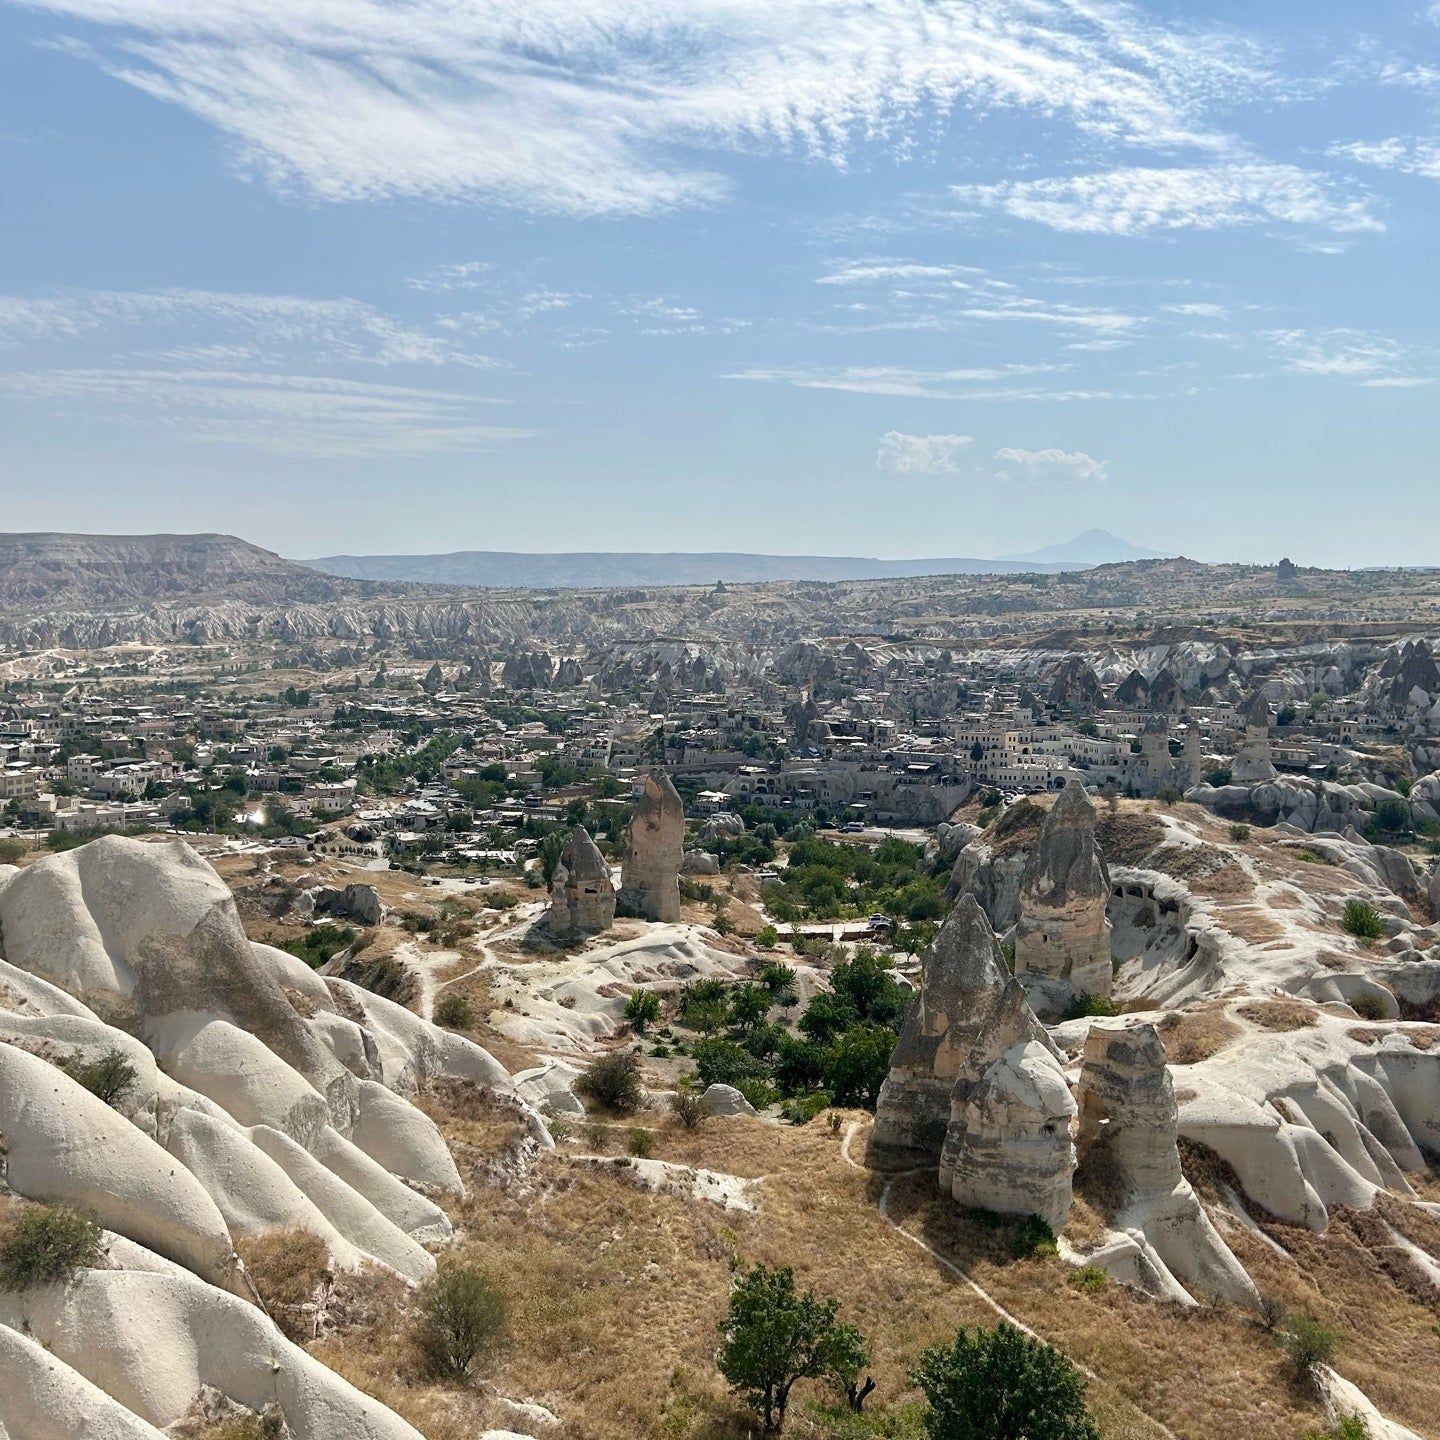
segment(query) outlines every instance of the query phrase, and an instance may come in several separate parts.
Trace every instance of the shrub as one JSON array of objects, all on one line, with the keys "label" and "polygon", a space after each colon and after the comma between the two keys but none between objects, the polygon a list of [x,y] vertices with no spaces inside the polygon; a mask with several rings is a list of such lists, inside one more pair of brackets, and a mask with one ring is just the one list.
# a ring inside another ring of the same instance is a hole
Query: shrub
[{"label": "shrub", "polygon": [[684,1128],[693,1130],[700,1126],[705,1117],[700,1093],[691,1087],[685,1087],[676,1091],[670,1098],[670,1108]]},{"label": "shrub", "polygon": [[650,1156],[654,1147],[654,1135],[649,1129],[641,1127],[628,1132],[627,1149],[630,1155],[637,1158],[646,1158]]},{"label": "shrub", "polygon": [[23,841],[12,837],[2,837],[0,841],[0,864],[17,864],[26,852],[26,847]]},{"label": "shrub", "polygon": [[112,1047],[97,1058],[87,1061],[80,1054],[73,1055],[64,1067],[67,1074],[108,1105],[115,1105],[132,1088],[138,1078],[136,1069],[119,1047]]},{"label": "shrub", "polygon": [[1363,993],[1353,997],[1349,1002],[1351,1008],[1360,1018],[1370,1021],[1380,1021],[1386,1018],[1386,1007],[1380,997],[1372,993]]},{"label": "shrub", "polygon": [[724,1340],[715,1361],[721,1373],[761,1415],[764,1429],[769,1434],[781,1429],[793,1385],[804,1377],[826,1378],[854,1397],[858,1374],[868,1362],[867,1345],[857,1328],[837,1321],[838,1301],[795,1290],[793,1273],[789,1266],[771,1271],[760,1263],[739,1278],[719,1328]]},{"label": "shrub", "polygon": [[632,1113],[640,1109],[643,1102],[639,1060],[627,1052],[597,1057],[576,1080],[574,1088],[581,1096],[599,1106],[623,1114]]},{"label": "shrub", "polygon": [[777,928],[772,924],[765,924],[756,932],[755,943],[761,949],[774,949],[779,943],[779,934]]},{"label": "shrub", "polygon": [[736,1042],[719,1038],[708,1038],[695,1043],[692,1053],[696,1063],[696,1080],[702,1089],[714,1084],[726,1084],[738,1087],[745,1080],[766,1078],[766,1066]]},{"label": "shrub", "polygon": [[1279,1297],[1273,1294],[1262,1294],[1260,1299],[1259,1318],[1262,1327],[1269,1332],[1275,1332],[1284,1325],[1287,1313],[1284,1303]]},{"label": "shrub", "polygon": [[766,1109],[780,1099],[780,1093],[763,1078],[743,1079],[736,1087],[747,1102],[758,1111]]},{"label": "shrub", "polygon": [[1054,1258],[1058,1253],[1058,1246],[1051,1226],[1039,1216],[1032,1215],[1025,1218],[1018,1227],[1012,1245],[1013,1253],[1019,1258],[1033,1257],[1038,1258]]},{"label": "shrub", "polygon": [[1313,1431],[1308,1433],[1304,1440],[1369,1440],[1369,1432],[1362,1418],[1356,1415],[1339,1417],[1333,1425],[1323,1431]]},{"label": "shrub", "polygon": [[1231,840],[1238,843],[1248,841],[1252,833],[1250,824],[1236,823],[1229,826],[1229,836]]},{"label": "shrub", "polygon": [[264,1411],[227,1420],[214,1427],[207,1427],[196,1440],[283,1440],[288,1433],[280,1410],[268,1405]]},{"label": "shrub", "polygon": [[469,999],[461,993],[451,991],[440,998],[434,1009],[434,1019],[437,1024],[452,1029],[470,1029],[474,1023],[474,1011]]},{"label": "shrub", "polygon": [[1340,927],[1347,933],[1361,940],[1376,940],[1383,934],[1383,923],[1380,915],[1370,903],[1356,899],[1346,901]]},{"label": "shrub", "polygon": [[1115,1003],[1108,998],[1101,995],[1088,993],[1079,995],[1066,1012],[1066,1020],[1087,1017],[1113,1017],[1120,1013]]},{"label": "shrub", "polygon": [[508,1305],[502,1292],[486,1274],[476,1268],[443,1259],[434,1277],[422,1287],[417,1301],[412,1337],[426,1369],[432,1374],[456,1380],[468,1379],[476,1367],[494,1354],[505,1337],[508,1320]]},{"label": "shrub", "polygon": [[36,1205],[25,1209],[10,1234],[0,1246],[0,1287],[16,1290],[67,1281],[79,1270],[95,1266],[101,1257],[101,1230],[89,1218],[68,1207]]},{"label": "shrub", "polygon": [[660,997],[654,992],[638,988],[628,998],[624,1011],[625,1017],[637,1034],[643,1034],[648,1027],[660,1019],[662,1008]]},{"label": "shrub", "polygon": [[820,1091],[787,1100],[782,1106],[781,1113],[786,1120],[795,1125],[806,1124],[831,1106],[832,1098],[828,1092]]},{"label": "shrub", "polygon": [[1337,1337],[1334,1331],[1322,1322],[1305,1313],[1290,1317],[1289,1323],[1282,1335],[1282,1343],[1297,1378],[1302,1380],[1310,1378],[1318,1367],[1328,1363],[1333,1358],[1337,1344]]},{"label": "shrub", "polygon": [[926,1349],[910,1378],[925,1394],[928,1406],[923,1423],[928,1440],[1009,1440],[1022,1435],[1027,1440],[1100,1440],[1100,1433],[1084,1405],[1085,1381],[1073,1363],[1058,1350],[1005,1322],[993,1329],[960,1330],[952,1344]]},{"label": "shrub", "polygon": [[1075,1270],[1069,1278],[1069,1285],[1085,1293],[1097,1293],[1105,1288],[1109,1279],[1107,1272],[1097,1265],[1084,1265]]}]

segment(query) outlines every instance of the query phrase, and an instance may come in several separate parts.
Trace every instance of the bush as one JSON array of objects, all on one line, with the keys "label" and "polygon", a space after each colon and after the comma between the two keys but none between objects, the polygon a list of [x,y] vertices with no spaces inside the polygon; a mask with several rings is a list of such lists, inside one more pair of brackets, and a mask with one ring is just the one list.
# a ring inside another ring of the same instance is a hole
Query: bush
[{"label": "bush", "polygon": [[1304,1440],[1369,1440],[1369,1432],[1362,1418],[1356,1415],[1339,1417],[1333,1425],[1323,1431],[1313,1431],[1308,1433]]},{"label": "bush", "polygon": [[1275,1332],[1284,1325],[1287,1313],[1284,1303],[1279,1297],[1273,1294],[1262,1294],[1260,1298],[1259,1317],[1262,1327],[1269,1332]]},{"label": "bush", "polygon": [[138,1078],[136,1069],[119,1047],[112,1047],[97,1058],[87,1061],[80,1055],[73,1055],[64,1067],[69,1076],[108,1105],[114,1105],[132,1088]]},{"label": "bush", "polygon": [[101,1258],[101,1230],[90,1219],[69,1207],[36,1205],[25,1209],[10,1234],[0,1246],[0,1287],[13,1290],[68,1281],[78,1270],[95,1266]]},{"label": "bush", "polygon": [[636,1034],[643,1034],[649,1025],[653,1024],[661,1018],[662,1008],[660,997],[654,992],[638,988],[631,994],[626,1003],[624,1014]]},{"label": "bush", "polygon": [[781,1111],[783,1117],[792,1124],[798,1125],[806,1124],[831,1106],[832,1098],[827,1092],[822,1091],[786,1100]]},{"label": "bush", "polygon": [[1066,1012],[1066,1019],[1071,1020],[1086,1017],[1113,1017],[1120,1013],[1118,1008],[1112,1000],[1100,994],[1080,994]]},{"label": "bush", "polygon": [[466,1380],[477,1366],[492,1356],[503,1341],[508,1323],[508,1306],[503,1294],[488,1276],[478,1269],[442,1259],[435,1276],[422,1287],[417,1303],[412,1338],[428,1372],[455,1380]]},{"label": "bush", "polygon": [[741,1081],[736,1087],[745,1100],[757,1111],[762,1111],[777,1102],[780,1098],[779,1092],[764,1079],[753,1078]]},{"label": "bush", "polygon": [[636,1158],[646,1158],[650,1156],[654,1147],[654,1134],[648,1129],[641,1127],[629,1132],[627,1143],[628,1154]]},{"label": "bush", "polygon": [[1282,1336],[1282,1343],[1297,1378],[1302,1380],[1310,1378],[1318,1367],[1327,1364],[1334,1356],[1337,1345],[1337,1336],[1332,1329],[1312,1316],[1301,1314],[1292,1317]]},{"label": "bush", "polygon": [[606,1109],[623,1114],[632,1113],[640,1109],[643,1102],[639,1061],[633,1054],[620,1053],[598,1057],[577,1079],[574,1088],[582,1097]]},{"label": "bush", "polygon": [[447,1028],[463,1030],[472,1028],[474,1021],[473,1008],[468,998],[462,994],[452,991],[441,997],[434,1008],[434,1019],[436,1023]]},{"label": "bush", "polygon": [[1229,836],[1231,840],[1238,843],[1248,841],[1252,833],[1250,824],[1236,823],[1229,826]]},{"label": "bush", "polygon": [[692,1052],[696,1065],[696,1081],[703,1090],[713,1084],[725,1084],[737,1087],[745,1080],[766,1078],[766,1066],[743,1047],[730,1040],[718,1038],[708,1038],[695,1043]]},{"label": "bush", "polygon": [[1032,1440],[1100,1440],[1100,1433],[1084,1405],[1085,1381],[1073,1363],[1058,1350],[1004,1322],[993,1329],[960,1330],[952,1344],[924,1350],[911,1378],[928,1399],[923,1428],[930,1440]]},{"label": "bush", "polygon": [[1367,902],[1356,899],[1346,901],[1340,927],[1347,933],[1359,939],[1368,941],[1378,939],[1383,933],[1383,925],[1381,917],[1374,907]]},{"label": "bush", "polygon": [[1386,1007],[1379,996],[1371,993],[1363,993],[1353,997],[1348,1003],[1357,1016],[1368,1021],[1380,1021],[1386,1019]]},{"label": "bush", "polygon": [[1058,1246],[1051,1226],[1039,1216],[1032,1215],[1025,1218],[1018,1227],[1012,1245],[1013,1252],[1017,1258],[1052,1258],[1058,1255]]},{"label": "bush", "polygon": [[774,949],[779,943],[779,934],[777,928],[772,924],[765,924],[757,932],[755,936],[755,944],[762,949]]},{"label": "bush", "polygon": [[685,1129],[695,1130],[700,1126],[705,1117],[700,1093],[691,1087],[685,1087],[676,1091],[670,1098],[670,1109]]},{"label": "bush", "polygon": [[0,864],[17,864],[24,856],[27,848],[24,842],[12,837],[2,837],[0,841]]},{"label": "bush", "polygon": [[1110,1278],[1105,1270],[1095,1265],[1084,1265],[1075,1270],[1071,1275],[1068,1282],[1071,1286],[1085,1293],[1097,1293],[1105,1288]]}]

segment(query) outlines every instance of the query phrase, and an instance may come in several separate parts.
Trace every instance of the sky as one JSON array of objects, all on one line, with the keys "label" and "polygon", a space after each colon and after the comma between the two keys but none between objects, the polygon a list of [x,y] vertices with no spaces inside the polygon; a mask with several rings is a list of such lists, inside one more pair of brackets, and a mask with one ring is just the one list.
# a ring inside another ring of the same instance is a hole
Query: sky
[{"label": "sky", "polygon": [[1334,565],[1440,564],[1440,4],[1424,0],[283,0],[0,0],[0,530],[230,532],[289,556],[458,550],[742,550],[900,557],[1011,554],[1103,526],[1140,545],[1206,559]]}]

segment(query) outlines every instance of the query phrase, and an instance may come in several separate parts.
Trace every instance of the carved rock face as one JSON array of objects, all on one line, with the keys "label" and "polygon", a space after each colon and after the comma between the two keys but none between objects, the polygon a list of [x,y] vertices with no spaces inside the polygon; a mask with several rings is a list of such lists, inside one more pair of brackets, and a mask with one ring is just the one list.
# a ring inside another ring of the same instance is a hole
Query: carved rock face
[{"label": "carved rock face", "polygon": [[950,1114],[951,1094],[955,1079],[1002,993],[1007,979],[1002,954],[985,914],[974,897],[966,895],[953,910],[923,958],[921,986],[908,1011],[878,1103],[871,1143],[882,1148],[918,1150],[938,1160]]},{"label": "carved rock face", "polygon": [[621,904],[626,913],[656,921],[674,922],[680,919],[679,876],[684,862],[685,806],[667,775],[662,770],[647,777],[630,826],[629,848],[622,867]]}]

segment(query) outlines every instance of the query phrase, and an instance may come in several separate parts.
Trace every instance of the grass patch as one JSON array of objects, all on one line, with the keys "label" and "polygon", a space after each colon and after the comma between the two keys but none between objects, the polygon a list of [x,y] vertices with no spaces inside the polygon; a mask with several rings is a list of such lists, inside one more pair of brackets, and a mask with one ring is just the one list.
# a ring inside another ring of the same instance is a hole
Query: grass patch
[{"label": "grass patch", "polygon": [[325,1243],[309,1231],[294,1229],[240,1237],[235,1246],[267,1311],[285,1336],[299,1344],[314,1339],[316,1301],[331,1275],[330,1257]]}]

